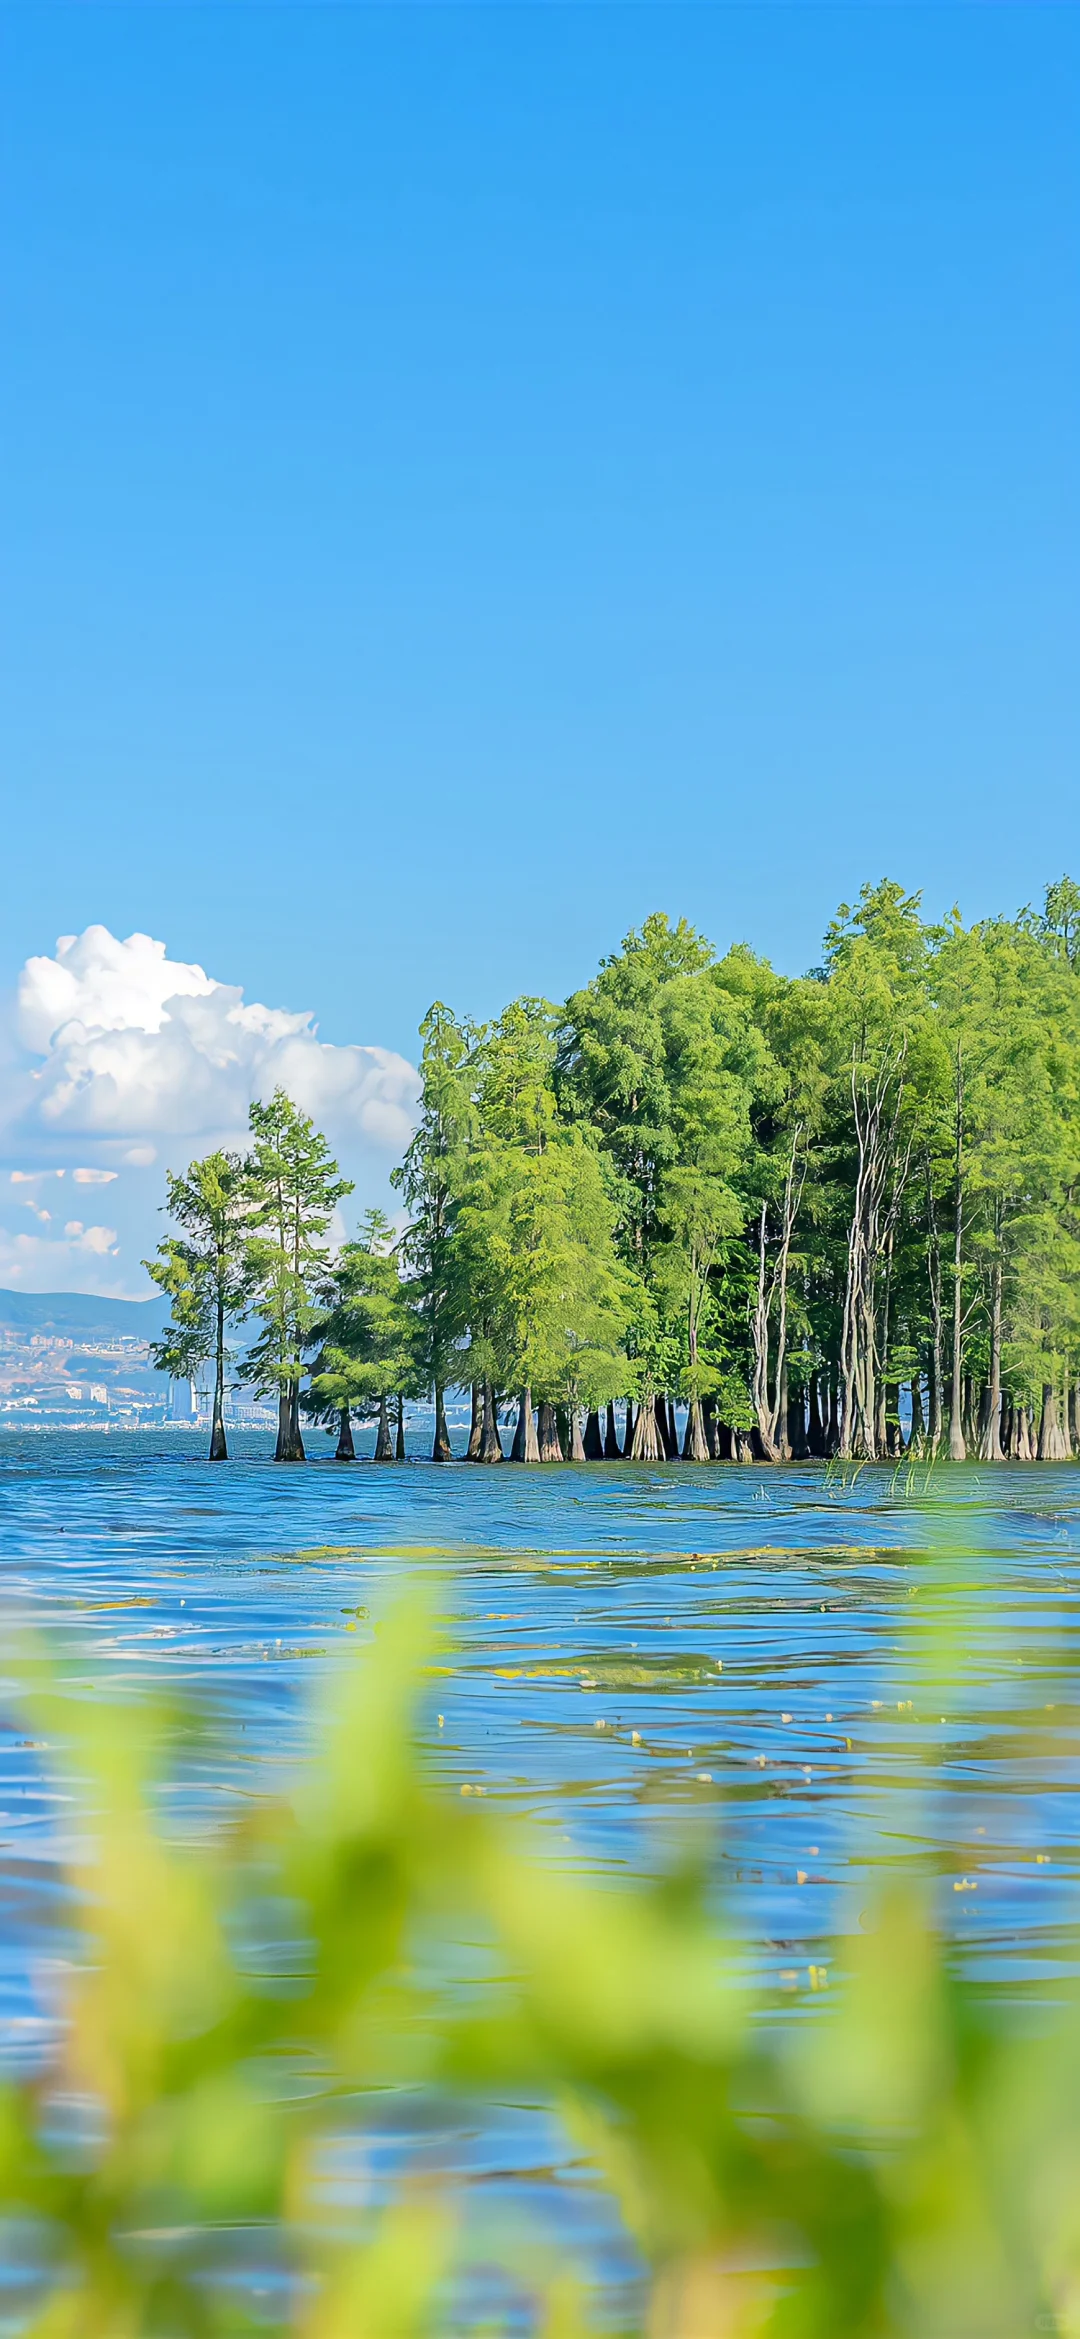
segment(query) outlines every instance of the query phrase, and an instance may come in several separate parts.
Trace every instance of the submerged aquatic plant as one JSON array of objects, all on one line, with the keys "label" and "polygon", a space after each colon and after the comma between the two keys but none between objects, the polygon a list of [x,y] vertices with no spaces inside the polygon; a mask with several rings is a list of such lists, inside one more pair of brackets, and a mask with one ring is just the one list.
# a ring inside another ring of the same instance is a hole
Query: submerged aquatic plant
[{"label": "submerged aquatic plant", "polygon": [[[54,2050],[0,2093],[0,2161],[11,2329],[51,2339],[198,2339],[287,2329],[301,2339],[381,2339],[520,2330],[566,2339],[601,2331],[679,2339],[1014,2339],[1037,2330],[1080,2331],[1080,2011],[1071,1983],[1037,2024],[1011,2025],[984,1989],[958,1975],[918,1888],[889,1889],[858,1936],[811,1970],[812,2010],[748,1987],[691,1860],[647,1884],[597,1883],[557,1868],[544,1841],[482,1799],[453,1792],[425,1754],[415,1715],[426,1686],[424,1619],[402,1608],[332,1680],[318,1717],[315,1751],[291,1792],[268,1794],[197,1846],[169,1835],[157,1787],[176,1751],[176,1713],[69,1693],[47,1663],[27,1666],[23,1683],[80,1798],[83,1839],[68,1878],[83,1942],[66,1975]],[[479,2253],[462,2182],[442,2167],[382,2180],[369,2149],[361,2185],[342,2181],[341,2140],[369,2135],[372,2114],[407,2091],[426,2100],[550,2103],[610,2194],[638,2253],[641,2281],[605,2298],[567,2249],[520,2220],[487,2223],[480,2240],[488,2287],[469,2286]]]}]

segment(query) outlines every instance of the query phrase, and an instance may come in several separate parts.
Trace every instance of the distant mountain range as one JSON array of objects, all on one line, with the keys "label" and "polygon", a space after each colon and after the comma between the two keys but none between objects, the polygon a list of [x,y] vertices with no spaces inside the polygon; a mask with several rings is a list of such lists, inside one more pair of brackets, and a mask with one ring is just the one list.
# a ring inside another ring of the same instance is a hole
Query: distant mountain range
[{"label": "distant mountain range", "polygon": [[77,1293],[29,1293],[0,1289],[0,1326],[15,1328],[27,1333],[39,1332],[83,1338],[90,1334],[121,1333],[144,1342],[158,1336],[169,1318],[168,1301],[154,1297],[138,1302]]}]

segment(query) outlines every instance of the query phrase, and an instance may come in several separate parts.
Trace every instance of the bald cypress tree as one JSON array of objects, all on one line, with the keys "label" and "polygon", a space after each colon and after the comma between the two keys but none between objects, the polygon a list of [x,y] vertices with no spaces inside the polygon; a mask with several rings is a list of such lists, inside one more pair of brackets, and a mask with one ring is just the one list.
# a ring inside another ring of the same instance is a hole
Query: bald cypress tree
[{"label": "bald cypress tree", "polygon": [[390,1431],[390,1413],[416,1392],[421,1342],[420,1323],[400,1274],[392,1226],[379,1209],[367,1211],[357,1238],[343,1245],[332,1270],[332,1306],[311,1326],[307,1344],[312,1353],[310,1385],[300,1401],[310,1416],[339,1422],[338,1460],[352,1459],[351,1416],[377,1420],[376,1460],[397,1458]]},{"label": "bald cypress tree", "polygon": [[399,1249],[412,1278],[420,1328],[419,1367],[431,1391],[435,1415],[432,1460],[452,1460],[445,1410],[446,1389],[458,1379],[468,1308],[455,1229],[477,1123],[474,1083],[476,1031],[437,1000],[420,1025],[422,1090],[419,1125],[402,1164],[392,1172],[392,1183],[403,1195],[410,1216]]},{"label": "bald cypress tree", "polygon": [[155,1259],[144,1262],[152,1278],[169,1298],[172,1318],[161,1337],[149,1346],[155,1368],[179,1379],[194,1379],[205,1362],[214,1363],[210,1460],[227,1460],[224,1406],[226,1368],[229,1361],[225,1330],[247,1312],[249,1211],[243,1168],[238,1154],[218,1151],[191,1164],[185,1176],[168,1175],[166,1209],[181,1231],[160,1243]]},{"label": "bald cypress tree", "polygon": [[300,1390],[305,1367],[305,1349],[329,1280],[330,1254],[326,1237],[337,1205],[352,1191],[351,1182],[341,1177],[326,1140],[279,1087],[268,1104],[253,1102],[249,1111],[253,1143],[244,1169],[250,1231],[247,1249],[247,1279],[252,1309],[262,1320],[262,1331],[239,1370],[256,1389],[275,1394],[278,1401],[277,1461],[292,1463],[306,1459],[300,1425]]}]

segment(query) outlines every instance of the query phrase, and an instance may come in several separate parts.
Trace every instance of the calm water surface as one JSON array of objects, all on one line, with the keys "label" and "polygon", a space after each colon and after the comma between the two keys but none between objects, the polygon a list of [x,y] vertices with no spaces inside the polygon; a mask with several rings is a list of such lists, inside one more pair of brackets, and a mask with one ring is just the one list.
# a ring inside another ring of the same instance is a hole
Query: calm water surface
[{"label": "calm water surface", "polygon": [[[199,1828],[301,1757],[313,1680],[416,1574],[434,1572],[455,1645],[424,1726],[448,1778],[545,1820],[553,1853],[601,1872],[637,1871],[659,1859],[692,1807],[709,1828],[717,1878],[745,1934],[748,1961],[802,2000],[831,1933],[856,1926],[881,1864],[915,1863],[934,1876],[958,1953],[1010,1991],[1071,1964],[1077,1844],[1080,1468],[825,1473],[822,1469],[596,1465],[525,1471],[431,1466],[273,1468],[263,1436],[238,1440],[229,1467],[210,1467],[187,1437],[0,1435],[0,1593],[5,1641],[23,1626],[47,1629],[93,1694],[165,1680],[215,1709],[214,1755],[176,1788],[180,1824]],[[49,1948],[69,1809],[61,1780],[45,1777],[12,1704],[0,1757],[0,2017],[9,2061],[32,2054],[49,2021],[35,1977]],[[508,2106],[495,2118],[444,2123],[439,2148],[468,2177],[483,2178],[488,2215],[501,2186],[550,2210],[615,2286],[633,2276],[611,2218],[539,2109]],[[946,1690],[929,1689],[921,1652],[928,1621],[948,1610],[957,1643]],[[387,2175],[415,2146],[415,2121],[388,2119],[379,2162]],[[492,2301],[496,2328],[518,2328],[504,2302]]]}]

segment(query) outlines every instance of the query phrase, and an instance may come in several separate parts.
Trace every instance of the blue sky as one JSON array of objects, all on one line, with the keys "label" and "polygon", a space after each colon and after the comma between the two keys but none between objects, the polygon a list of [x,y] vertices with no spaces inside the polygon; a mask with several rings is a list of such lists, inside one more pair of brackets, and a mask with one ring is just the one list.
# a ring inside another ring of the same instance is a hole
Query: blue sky
[{"label": "blue sky", "polygon": [[85,6],[3,8],[1,205],[4,830],[0,983],[64,932],[144,930],[256,1000],[315,1012],[325,1038],[411,1051],[417,1018],[435,994],[482,1014],[521,989],[561,995],[654,906],[686,914],[721,943],[743,936],[795,971],[812,962],[834,903],[886,871],[974,914],[1026,900],[1080,855],[1077,830],[1079,14],[1056,7]]}]

